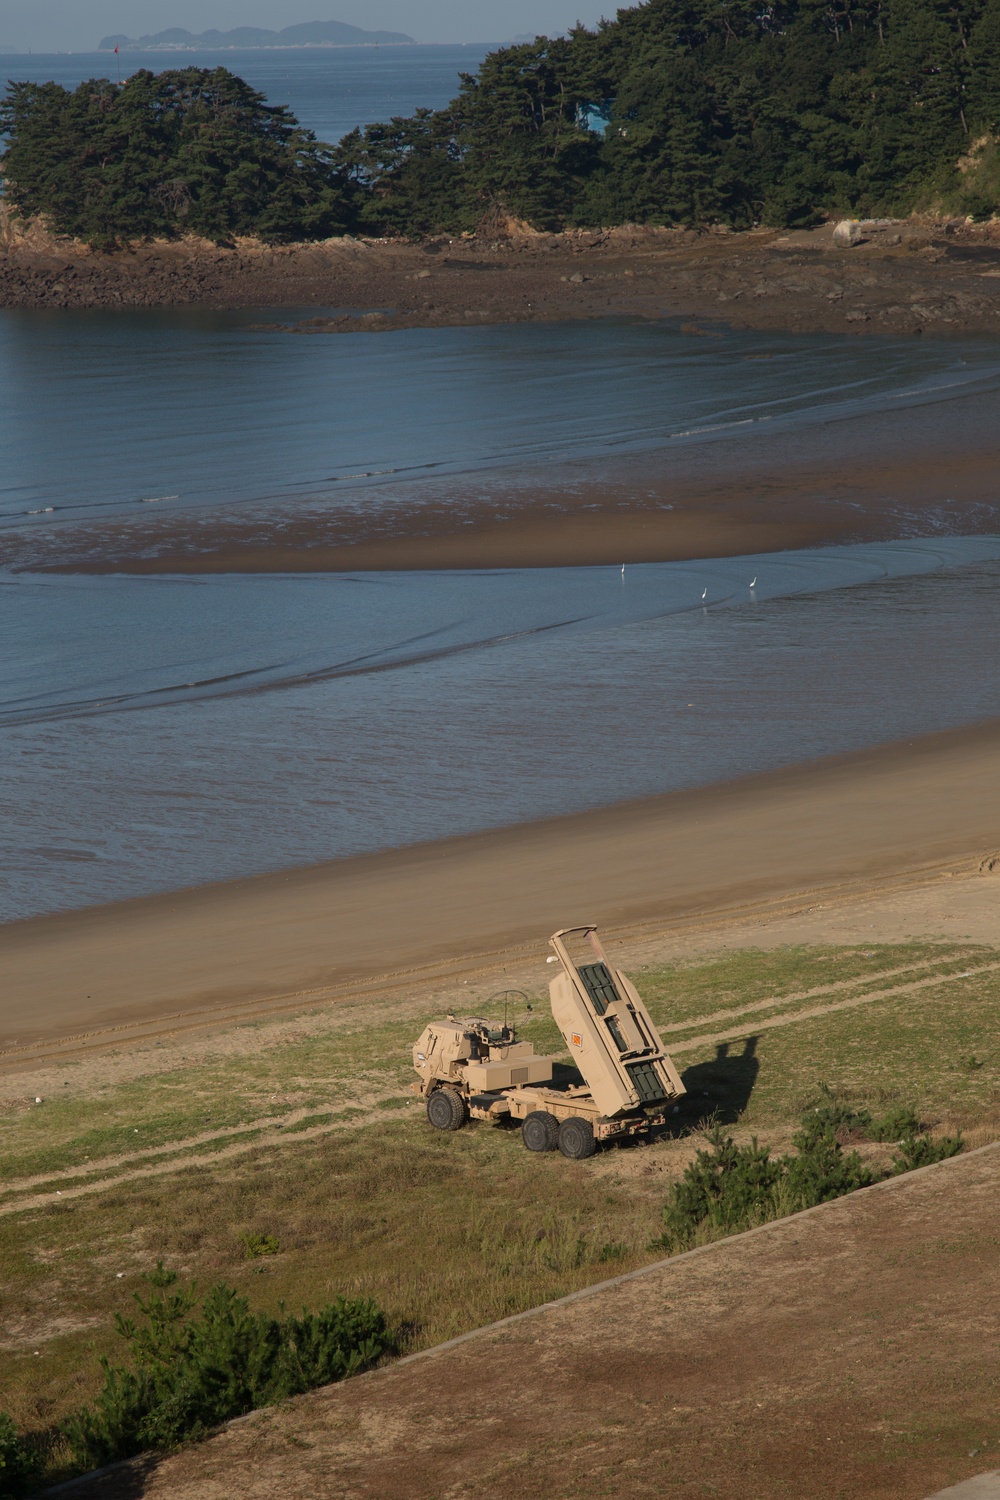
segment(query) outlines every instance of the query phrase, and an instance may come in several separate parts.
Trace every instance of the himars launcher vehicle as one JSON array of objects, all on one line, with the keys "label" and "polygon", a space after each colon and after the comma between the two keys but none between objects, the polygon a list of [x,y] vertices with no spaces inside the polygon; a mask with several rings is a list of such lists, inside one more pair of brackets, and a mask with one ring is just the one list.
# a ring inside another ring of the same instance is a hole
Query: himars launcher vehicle
[{"label": "himars launcher vehicle", "polygon": [[494,1121],[520,1120],[523,1143],[530,1151],[560,1150],[567,1158],[582,1159],[592,1155],[600,1141],[647,1132],[651,1125],[663,1121],[685,1088],[636,989],[622,972],[612,967],[592,925],[558,931],[549,939],[561,968],[549,985],[552,1013],[585,1084],[558,1084],[553,1081],[553,1058],[535,1056],[533,1044],[516,1039],[515,1027],[474,1018],[430,1024],[413,1047],[414,1066],[421,1080],[412,1087],[426,1099],[428,1121],[439,1130],[458,1130],[469,1118]]}]

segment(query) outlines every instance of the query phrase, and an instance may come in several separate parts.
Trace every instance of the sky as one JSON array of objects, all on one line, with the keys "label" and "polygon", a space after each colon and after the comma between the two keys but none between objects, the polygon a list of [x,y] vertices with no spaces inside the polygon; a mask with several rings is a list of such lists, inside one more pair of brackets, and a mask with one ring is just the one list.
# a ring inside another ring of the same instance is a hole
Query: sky
[{"label": "sky", "polygon": [[0,0],[0,51],[92,51],[103,36],[115,33],[137,36],[176,26],[199,32],[210,28],[227,29],[244,24],[276,29],[300,22],[336,19],[371,30],[397,30],[424,42],[498,42],[523,34],[559,34],[578,19],[592,25],[602,13],[614,13],[615,4],[602,7],[591,0]]}]

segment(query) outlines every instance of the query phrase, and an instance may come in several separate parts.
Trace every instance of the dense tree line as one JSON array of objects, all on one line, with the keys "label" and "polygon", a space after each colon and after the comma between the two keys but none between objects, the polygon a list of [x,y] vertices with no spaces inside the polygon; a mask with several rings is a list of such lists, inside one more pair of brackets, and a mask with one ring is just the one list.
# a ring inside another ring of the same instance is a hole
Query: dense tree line
[{"label": "dense tree line", "polygon": [[121,87],[98,80],[69,93],[55,85],[12,84],[0,116],[9,144],[2,161],[8,192],[22,212],[45,212],[59,227],[94,242],[188,229],[219,238],[242,232],[275,238],[320,236],[341,230],[412,235],[470,230],[489,212],[506,212],[542,228],[621,223],[806,224],[823,212],[897,213],[942,202],[982,217],[1000,204],[995,136],[1000,128],[1000,0],[649,0],[590,30],[578,25],[568,37],[503,48],[487,56],[477,75],[462,75],[457,97],[445,108],[370,126],[327,148],[226,70],[138,73]]},{"label": "dense tree line", "polygon": [[284,108],[267,105],[264,96],[227,70],[187,68],[155,74],[144,68],[119,85],[108,80],[90,80],[71,92],[54,83],[11,82],[0,110],[0,129],[8,139],[1,161],[7,196],[23,215],[44,214],[58,230],[100,246],[187,231],[223,241],[234,235],[256,235],[268,240],[330,236],[345,229],[351,214],[328,150]]},{"label": "dense tree line", "polygon": [[506,48],[489,55],[476,76],[463,76],[458,96],[447,109],[357,131],[340,145],[336,162],[361,189],[362,219],[374,228],[416,230],[469,228],[488,205],[497,204],[540,227],[623,223],[804,223],[824,212],[904,212],[950,195],[956,207],[986,214],[1000,201],[988,162],[962,177],[955,164],[1000,127],[1000,0],[650,0],[589,31],[579,26],[565,39]]}]

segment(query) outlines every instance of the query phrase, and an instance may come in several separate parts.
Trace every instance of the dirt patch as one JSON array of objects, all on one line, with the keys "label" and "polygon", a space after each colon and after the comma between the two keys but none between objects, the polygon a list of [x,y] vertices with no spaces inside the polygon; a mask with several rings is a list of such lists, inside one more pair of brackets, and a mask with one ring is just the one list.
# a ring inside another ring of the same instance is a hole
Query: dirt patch
[{"label": "dirt patch", "polygon": [[203,1447],[78,1485],[73,1494],[110,1500],[134,1494],[204,1500],[238,1489],[252,1500],[304,1496],[335,1500],[420,1500],[477,1493],[513,1500],[542,1493],[560,1497],[717,1495],[727,1500],[911,1500],[982,1470],[997,1446],[996,1409],[1000,1383],[993,1335],[1000,1310],[997,1249],[1000,1226],[1000,1149],[990,1149],[722,1243],[424,1356],[232,1425]]}]

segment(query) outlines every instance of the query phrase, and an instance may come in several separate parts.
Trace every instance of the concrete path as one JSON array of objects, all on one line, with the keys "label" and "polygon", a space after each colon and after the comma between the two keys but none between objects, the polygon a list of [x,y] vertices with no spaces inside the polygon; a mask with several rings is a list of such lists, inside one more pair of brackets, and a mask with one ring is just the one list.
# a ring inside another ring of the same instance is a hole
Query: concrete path
[{"label": "concrete path", "polygon": [[936,1493],[928,1500],[1000,1500],[1000,1471],[995,1470],[971,1478],[964,1482]]}]

